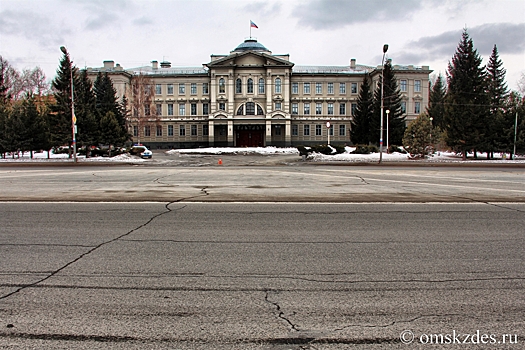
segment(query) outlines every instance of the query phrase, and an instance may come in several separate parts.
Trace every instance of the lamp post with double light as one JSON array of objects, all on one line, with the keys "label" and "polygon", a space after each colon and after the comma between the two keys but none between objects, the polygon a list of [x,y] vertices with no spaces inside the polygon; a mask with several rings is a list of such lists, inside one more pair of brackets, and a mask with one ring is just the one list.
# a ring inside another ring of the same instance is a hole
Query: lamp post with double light
[{"label": "lamp post with double light", "polygon": [[383,145],[383,123],[384,125],[383,119],[384,99],[383,95],[384,85],[384,61],[386,53],[388,49],[388,44],[384,44],[383,49],[382,63],[381,78],[381,93],[380,114],[380,152],[379,163],[383,162],[382,161]]},{"label": "lamp post with double light", "polygon": [[[74,94],[73,71],[73,66],[71,60],[69,60],[70,64],[70,75],[71,97],[71,111],[72,115],[71,119],[72,131],[72,137],[73,153],[74,161],[76,164],[77,160],[77,156],[76,133],[76,119],[74,105]],[[60,49],[65,55],[69,57],[67,49],[63,46],[61,46]]]}]

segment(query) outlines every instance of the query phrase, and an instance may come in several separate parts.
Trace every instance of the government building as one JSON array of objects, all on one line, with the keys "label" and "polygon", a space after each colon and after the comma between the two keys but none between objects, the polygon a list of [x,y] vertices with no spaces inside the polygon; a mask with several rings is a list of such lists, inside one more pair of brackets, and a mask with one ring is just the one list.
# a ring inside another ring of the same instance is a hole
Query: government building
[{"label": "government building", "polygon": [[[238,147],[291,146],[327,143],[328,133],[332,144],[352,144],[350,133],[352,117],[356,107],[361,83],[365,75],[370,74],[373,89],[381,74],[381,66],[368,66],[359,64],[352,58],[345,66],[299,66],[291,62],[288,55],[274,54],[254,38],[248,38],[227,55],[212,55],[209,62],[199,67],[172,67],[171,62],[152,61],[150,66],[126,69],[111,61],[105,61],[102,68],[88,68],[88,75],[94,80],[99,72],[108,73],[119,96],[129,95],[131,80],[142,74],[150,78],[154,94],[146,114],[152,116],[145,122],[137,123],[136,113],[130,113],[129,129],[135,143],[139,141],[151,148],[184,148],[233,146]],[[418,67],[393,65],[394,70],[402,96],[402,105],[408,122],[414,119],[428,106],[430,68],[427,66]]]}]

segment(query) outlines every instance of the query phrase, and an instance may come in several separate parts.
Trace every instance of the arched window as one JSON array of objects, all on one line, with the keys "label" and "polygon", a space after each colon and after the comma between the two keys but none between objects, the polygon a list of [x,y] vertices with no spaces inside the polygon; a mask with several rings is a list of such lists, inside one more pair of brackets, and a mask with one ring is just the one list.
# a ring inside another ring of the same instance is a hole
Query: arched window
[{"label": "arched window", "polygon": [[247,93],[253,93],[254,88],[253,79],[249,78],[247,82]]},{"label": "arched window", "polygon": [[246,105],[246,115],[255,115],[255,103],[251,102],[247,102]]},{"label": "arched window", "polygon": [[225,82],[224,78],[220,78],[219,83],[219,93],[225,93]]},{"label": "arched window", "polygon": [[257,115],[264,115],[264,113],[262,107],[259,105],[257,105]]},{"label": "arched window", "polygon": [[276,78],[275,81],[275,93],[279,94],[280,92],[281,94],[281,80],[280,78]]},{"label": "arched window", "polygon": [[244,105],[242,105],[238,108],[237,113],[237,115],[243,115],[244,113],[243,114],[244,110]]},{"label": "arched window", "polygon": [[236,91],[234,92],[238,93],[242,93],[242,82],[240,78],[236,79]]},{"label": "arched window", "polygon": [[259,94],[264,94],[265,92],[265,82],[263,78],[261,78],[259,79],[258,90]]}]

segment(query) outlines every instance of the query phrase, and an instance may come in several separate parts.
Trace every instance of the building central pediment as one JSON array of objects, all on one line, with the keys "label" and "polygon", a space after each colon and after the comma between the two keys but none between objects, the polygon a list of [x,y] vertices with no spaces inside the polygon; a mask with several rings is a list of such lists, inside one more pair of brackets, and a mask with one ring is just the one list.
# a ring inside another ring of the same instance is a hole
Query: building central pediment
[{"label": "building central pediment", "polygon": [[278,67],[287,67],[292,68],[294,64],[286,60],[269,54],[250,51],[246,52],[238,53],[233,53],[227,56],[216,59],[204,65],[211,69],[237,67],[269,67],[273,66]]}]

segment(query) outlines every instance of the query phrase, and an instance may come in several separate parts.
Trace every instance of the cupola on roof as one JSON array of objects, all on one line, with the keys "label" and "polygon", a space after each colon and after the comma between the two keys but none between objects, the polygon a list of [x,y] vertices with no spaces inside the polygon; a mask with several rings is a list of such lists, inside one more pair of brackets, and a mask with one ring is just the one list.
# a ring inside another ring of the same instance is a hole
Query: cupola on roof
[{"label": "cupola on roof", "polygon": [[266,52],[270,53],[272,52],[265,47],[265,46],[258,42],[256,38],[254,38],[250,37],[250,38],[245,39],[245,41],[239,45],[231,52],[240,52],[253,51]]}]

